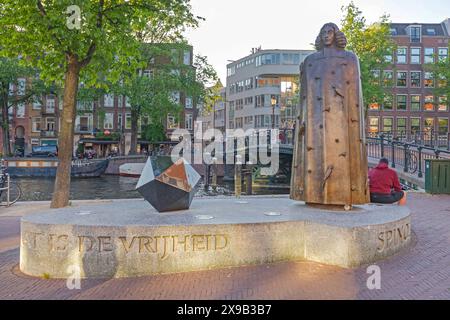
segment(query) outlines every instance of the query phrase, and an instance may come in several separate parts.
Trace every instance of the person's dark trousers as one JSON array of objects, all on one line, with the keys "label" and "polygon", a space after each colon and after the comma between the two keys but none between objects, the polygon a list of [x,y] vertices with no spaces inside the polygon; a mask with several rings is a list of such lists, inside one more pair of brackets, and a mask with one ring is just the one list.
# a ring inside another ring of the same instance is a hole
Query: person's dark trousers
[{"label": "person's dark trousers", "polygon": [[371,202],[376,203],[390,204],[396,202],[397,202],[403,197],[404,193],[403,191],[395,191],[390,194],[370,193]]}]

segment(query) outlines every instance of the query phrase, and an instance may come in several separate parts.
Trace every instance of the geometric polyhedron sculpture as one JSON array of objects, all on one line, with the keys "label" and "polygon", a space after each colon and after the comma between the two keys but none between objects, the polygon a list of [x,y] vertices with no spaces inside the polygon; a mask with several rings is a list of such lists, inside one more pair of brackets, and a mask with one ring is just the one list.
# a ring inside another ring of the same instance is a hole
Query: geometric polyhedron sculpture
[{"label": "geometric polyhedron sculpture", "polygon": [[185,159],[181,158],[174,163],[172,163],[171,157],[149,157],[146,163],[136,186],[137,191],[159,212],[173,211],[178,210],[188,209],[196,192],[196,187],[200,179],[200,175],[195,170]]}]

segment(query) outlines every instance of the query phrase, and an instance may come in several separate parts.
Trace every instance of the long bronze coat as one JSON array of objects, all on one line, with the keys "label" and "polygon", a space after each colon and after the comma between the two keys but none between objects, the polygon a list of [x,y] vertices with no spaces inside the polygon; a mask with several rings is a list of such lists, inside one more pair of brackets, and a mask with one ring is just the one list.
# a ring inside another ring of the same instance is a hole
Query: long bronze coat
[{"label": "long bronze coat", "polygon": [[300,76],[301,80],[300,107],[296,125],[295,142],[290,195],[292,199],[305,201],[306,203],[340,205],[364,204],[370,202],[367,173],[368,169],[364,129],[364,114],[360,78],[359,61],[354,53],[332,47],[323,49],[307,57],[301,67]]}]

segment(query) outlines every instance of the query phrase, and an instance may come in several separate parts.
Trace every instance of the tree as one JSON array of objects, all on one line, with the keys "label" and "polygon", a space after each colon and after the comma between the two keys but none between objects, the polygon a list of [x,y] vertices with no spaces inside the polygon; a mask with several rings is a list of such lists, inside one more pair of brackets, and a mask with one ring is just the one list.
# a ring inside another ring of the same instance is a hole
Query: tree
[{"label": "tree", "polygon": [[[59,141],[59,161],[51,207],[56,208],[67,206],[69,202],[70,174],[73,151],[73,137],[76,107],[76,100],[79,80],[81,76],[87,86],[95,86],[98,79],[109,78],[112,82],[117,81],[123,70],[135,70],[139,67],[136,59],[139,55],[139,44],[136,37],[147,25],[150,20],[168,30],[180,26],[196,26],[198,19],[192,15],[189,0],[53,0],[44,1],[37,0],[3,0],[0,6],[0,35],[1,51],[11,56],[21,54],[25,57],[24,62],[41,67],[43,80],[64,82],[63,108]],[[110,70],[104,70],[106,65]]]},{"label": "tree", "polygon": [[116,93],[126,96],[131,108],[131,133],[130,154],[135,154],[137,151],[138,119],[147,118],[149,122],[142,135],[152,142],[160,141],[165,139],[164,124],[169,114],[175,117],[178,122],[181,118],[182,108],[174,94],[181,92],[191,99],[193,103],[209,98],[212,94],[207,85],[217,79],[217,74],[213,67],[208,63],[206,57],[196,55],[193,65],[185,64],[182,58],[185,51],[190,51],[190,47],[183,42],[174,43],[143,44],[142,53],[143,63],[154,62],[149,64],[147,70],[151,70],[151,75],[143,76],[143,70],[137,70],[133,72],[124,73],[123,81],[112,90]]},{"label": "tree", "polygon": [[[48,90],[39,79],[33,79],[36,73],[35,69],[21,65],[18,58],[12,58],[0,57],[0,106],[1,110],[0,115],[0,125],[2,132],[3,147],[2,150],[3,155],[8,156],[12,154],[10,143],[10,132],[9,111],[13,108],[20,104],[25,104],[34,101],[36,101],[41,94]],[[32,81],[33,85],[27,86],[26,83],[27,77]],[[24,79],[26,82],[20,82],[19,79]],[[16,90],[10,90],[10,87],[14,87]]]},{"label": "tree", "polygon": [[[447,50],[447,55],[445,58],[438,55],[435,58],[436,63],[432,64],[425,64],[424,67],[425,70],[431,73],[435,83],[433,93],[438,99],[437,104],[445,104],[448,108],[450,105],[450,57],[448,53],[450,52],[450,44]],[[444,101],[440,100],[443,99]]]},{"label": "tree", "polygon": [[379,21],[370,25],[366,25],[366,21],[361,12],[352,1],[346,6],[341,7],[344,15],[341,21],[342,25],[341,31],[346,35],[347,41],[347,49],[354,52],[358,56],[360,63],[364,104],[367,110],[369,104],[374,103],[380,105],[384,102],[386,91],[382,84],[382,70],[391,63],[386,60],[386,56],[392,55],[395,45],[390,36],[389,20],[387,14],[380,17]]}]

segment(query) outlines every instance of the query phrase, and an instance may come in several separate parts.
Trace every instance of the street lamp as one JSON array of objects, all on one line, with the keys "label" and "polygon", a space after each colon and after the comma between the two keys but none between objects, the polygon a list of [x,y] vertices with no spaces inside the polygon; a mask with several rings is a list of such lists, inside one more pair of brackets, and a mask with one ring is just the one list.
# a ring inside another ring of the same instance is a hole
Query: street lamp
[{"label": "street lamp", "polygon": [[275,95],[271,95],[271,99],[272,113],[272,129],[274,129],[275,121],[275,108],[277,101],[276,97]]}]

